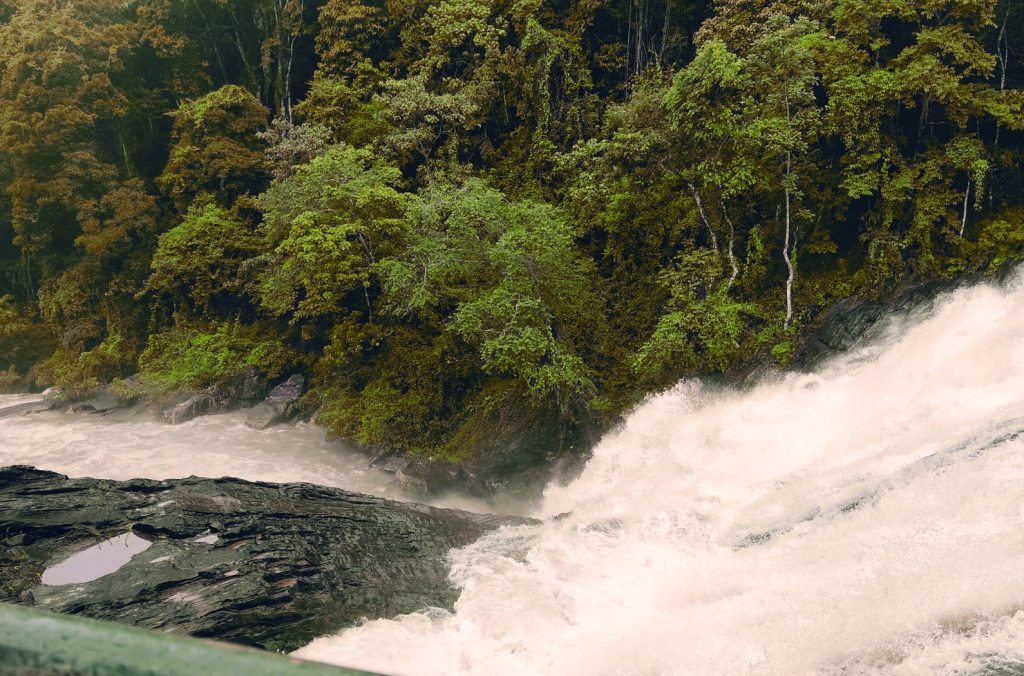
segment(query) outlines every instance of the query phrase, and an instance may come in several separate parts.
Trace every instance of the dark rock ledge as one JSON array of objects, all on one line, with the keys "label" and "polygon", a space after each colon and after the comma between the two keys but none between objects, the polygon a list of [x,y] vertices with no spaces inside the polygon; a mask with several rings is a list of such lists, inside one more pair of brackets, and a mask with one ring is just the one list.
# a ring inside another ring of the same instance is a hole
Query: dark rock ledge
[{"label": "dark rock ledge", "polygon": [[55,388],[45,391],[40,401],[18,404],[0,409],[0,418],[36,414],[52,410],[109,416],[115,421],[150,415],[167,424],[180,424],[205,415],[231,412],[240,409],[250,409],[247,424],[257,430],[298,419],[309,419],[313,412],[303,408],[301,400],[306,388],[305,378],[297,373],[274,386],[258,368],[248,367],[224,382],[212,385],[200,391],[184,390],[166,394],[145,386],[137,374],[115,384],[103,384],[85,392],[68,393]]},{"label": "dark rock ledge", "polygon": [[203,415],[228,412],[241,408],[248,408],[257,405],[269,391],[269,384],[265,376],[256,367],[248,367],[223,383],[211,386],[200,392],[183,392],[168,406],[163,406],[158,416],[162,421],[172,424],[179,424]]},{"label": "dark rock ledge", "polygon": [[[369,618],[388,617],[429,607],[450,607],[457,596],[448,579],[447,552],[499,526],[526,523],[525,519],[477,514],[404,503],[314,485],[256,483],[233,479],[132,480],[124,482],[71,478],[21,465],[0,469],[0,600],[160,630],[221,639],[276,650],[293,650],[313,639]],[[119,537],[107,548],[121,546],[127,537],[147,548],[114,572],[91,581],[58,585],[42,584],[43,571],[92,546]]]}]

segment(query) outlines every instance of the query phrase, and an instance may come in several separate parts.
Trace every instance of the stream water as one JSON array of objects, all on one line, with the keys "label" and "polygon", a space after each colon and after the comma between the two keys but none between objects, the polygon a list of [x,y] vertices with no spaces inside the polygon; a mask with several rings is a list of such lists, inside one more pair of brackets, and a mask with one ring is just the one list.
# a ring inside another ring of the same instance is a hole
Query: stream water
[{"label": "stream water", "polygon": [[[1002,286],[982,285],[945,295],[929,310],[883,322],[866,346],[809,374],[787,374],[739,391],[686,382],[647,401],[600,443],[582,475],[568,486],[550,486],[535,513],[542,525],[504,528],[452,554],[452,578],[462,591],[453,613],[438,609],[376,621],[318,640],[296,653],[303,657],[398,674],[697,674],[1024,673],[1024,283],[1018,280]],[[364,460],[325,440],[317,429],[302,425],[255,432],[244,427],[242,414],[207,417],[173,428],[149,422],[108,423],[99,418],[50,413],[0,421],[0,463],[22,462],[71,474],[114,478],[228,474],[250,479],[309,481],[380,494],[392,491],[390,476],[366,470]]]},{"label": "stream water", "polygon": [[885,322],[870,345],[811,374],[792,374],[740,391],[715,389],[687,381],[645,403],[598,446],[583,475],[569,486],[549,488],[536,516],[547,519],[541,526],[504,529],[453,555],[452,576],[463,591],[452,614],[439,609],[371,623],[314,642],[297,653],[302,657],[403,674],[597,674],[1024,673],[1024,287],[1019,280],[1003,288],[980,286],[944,296],[932,311]]},{"label": "stream water", "polygon": [[[212,477],[230,476],[253,481],[288,482],[307,482],[408,501],[416,497],[403,492],[393,474],[369,468],[366,456],[338,442],[328,441],[320,428],[310,424],[283,425],[260,431],[246,427],[247,411],[201,417],[174,427],[143,416],[127,420],[110,419],[104,416],[54,411],[0,419],[0,465],[24,464],[73,476],[120,480],[136,478],[165,479],[199,476]],[[491,511],[482,501],[451,494],[431,501],[438,506]],[[33,395],[0,395],[0,408],[39,399]]]}]

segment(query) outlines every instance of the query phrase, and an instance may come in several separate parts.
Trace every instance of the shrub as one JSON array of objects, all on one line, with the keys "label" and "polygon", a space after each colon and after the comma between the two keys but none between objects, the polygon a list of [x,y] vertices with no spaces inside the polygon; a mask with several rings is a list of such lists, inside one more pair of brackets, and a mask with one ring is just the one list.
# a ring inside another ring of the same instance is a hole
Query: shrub
[{"label": "shrub", "polygon": [[297,363],[297,354],[283,344],[277,335],[269,335],[258,326],[233,323],[212,324],[180,324],[169,330],[151,335],[146,348],[140,358],[143,381],[147,384],[166,391],[182,388],[202,388],[228,379],[249,367],[256,367],[269,378],[275,378]]}]

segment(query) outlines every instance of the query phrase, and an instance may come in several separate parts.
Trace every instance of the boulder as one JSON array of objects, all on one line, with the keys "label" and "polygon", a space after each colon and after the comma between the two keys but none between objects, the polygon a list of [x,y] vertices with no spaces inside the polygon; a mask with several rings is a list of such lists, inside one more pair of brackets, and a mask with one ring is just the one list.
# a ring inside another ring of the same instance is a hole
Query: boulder
[{"label": "boulder", "polygon": [[212,386],[206,390],[218,398],[236,400],[242,402],[249,402],[263,398],[267,393],[269,386],[266,376],[255,367],[247,367],[223,383]]},{"label": "boulder", "polygon": [[379,454],[372,458],[369,464],[372,468],[392,474],[396,474],[410,465],[412,461],[409,457],[397,452],[388,452]]},{"label": "boulder", "polygon": [[180,424],[212,412],[226,412],[233,409],[227,406],[228,402],[220,401],[207,391],[193,394],[189,393],[180,395],[175,403],[162,410],[159,416],[162,421],[171,424]]},{"label": "boulder", "polygon": [[22,403],[0,408],[0,419],[19,416],[36,414],[52,410],[61,406],[59,402],[52,400],[44,400],[32,402]]},{"label": "boulder", "polygon": [[132,480],[123,482],[70,478],[18,465],[0,471],[0,600],[165,631],[217,638],[269,649],[289,651],[366,618],[388,617],[429,607],[451,607],[457,596],[448,579],[447,551],[466,544],[497,526],[527,523],[525,519],[471,513],[404,503],[314,485],[256,483],[233,479]]},{"label": "boulder", "polygon": [[246,424],[253,429],[264,429],[275,424],[288,421],[298,414],[298,403],[304,393],[305,385],[305,378],[299,374],[294,374],[284,382],[274,387],[263,401],[251,409]]},{"label": "boulder", "polygon": [[80,411],[104,414],[132,405],[138,397],[120,392],[111,385],[101,385],[87,395],[81,397],[69,406],[71,411],[76,412]]},{"label": "boulder", "polygon": [[63,401],[64,395],[64,389],[56,386],[52,386],[45,389],[41,394],[44,400],[51,401]]},{"label": "boulder", "polygon": [[905,285],[889,294],[875,298],[847,298],[833,305],[822,317],[816,330],[810,333],[800,346],[793,366],[806,370],[815,368],[827,359],[849,351],[855,346],[873,337],[880,326],[888,325],[883,320],[907,315],[911,313],[925,315],[931,312],[939,295],[986,279],[972,274],[953,279],[936,279],[921,283]]},{"label": "boulder", "polygon": [[170,405],[164,407],[158,414],[159,419],[170,424],[180,424],[200,416],[215,413],[223,413],[255,405],[267,394],[268,382],[265,376],[255,367],[248,367],[223,383],[215,384],[200,392],[188,392],[180,394]]}]

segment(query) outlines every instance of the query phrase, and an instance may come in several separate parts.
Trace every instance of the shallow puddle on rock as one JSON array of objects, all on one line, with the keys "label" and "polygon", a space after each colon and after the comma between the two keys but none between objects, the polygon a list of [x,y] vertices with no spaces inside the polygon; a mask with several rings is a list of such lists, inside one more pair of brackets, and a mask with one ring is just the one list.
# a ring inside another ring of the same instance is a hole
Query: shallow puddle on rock
[{"label": "shallow puddle on rock", "polygon": [[125,533],[97,544],[74,554],[57,565],[48,568],[43,572],[41,580],[43,584],[53,586],[90,582],[116,571],[130,561],[135,555],[148,549],[152,543],[132,533]]}]

